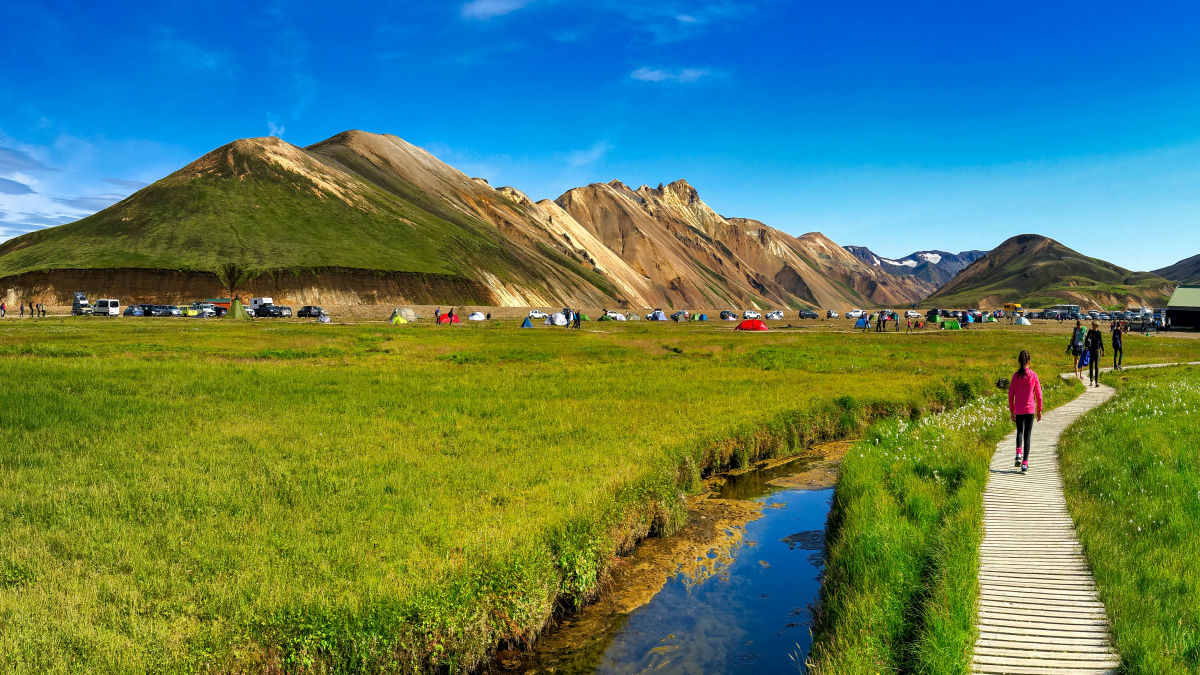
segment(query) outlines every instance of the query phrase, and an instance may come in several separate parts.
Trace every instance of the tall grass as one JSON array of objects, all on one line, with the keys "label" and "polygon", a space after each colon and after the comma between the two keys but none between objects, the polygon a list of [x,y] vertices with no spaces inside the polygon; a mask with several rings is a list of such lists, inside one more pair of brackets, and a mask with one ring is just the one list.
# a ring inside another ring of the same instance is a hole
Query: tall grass
[{"label": "tall grass", "polygon": [[1119,388],[1116,399],[1084,417],[1065,432],[1061,446],[1066,497],[1112,625],[1115,644],[1126,673],[1194,673],[1200,671],[1200,544],[1196,537],[1200,521],[1200,369],[1182,367],[1168,370],[1132,371],[1108,378]]},{"label": "tall grass", "polygon": [[[771,333],[749,337],[703,326],[600,325],[590,332],[481,326],[455,328],[204,322],[51,320],[0,324],[0,670],[8,672],[258,670],[366,672],[470,668],[498,643],[532,640],[556,608],[581,603],[600,589],[612,557],[649,533],[673,531],[683,518],[680,497],[705,473],[775,454],[801,453],[815,441],[859,434],[874,420],[953,407],[1009,369],[1010,356],[1023,347],[1049,359],[1062,341],[1001,331],[920,336]],[[1192,344],[1129,337],[1126,351],[1196,352]]]}]

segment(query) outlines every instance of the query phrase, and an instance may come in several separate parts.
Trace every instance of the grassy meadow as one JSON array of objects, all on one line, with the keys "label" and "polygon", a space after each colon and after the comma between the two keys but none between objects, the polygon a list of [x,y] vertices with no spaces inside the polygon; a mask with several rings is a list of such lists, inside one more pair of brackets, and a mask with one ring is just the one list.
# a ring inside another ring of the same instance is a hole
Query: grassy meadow
[{"label": "grassy meadow", "polygon": [[1200,545],[1195,536],[1200,527],[1200,369],[1195,366],[1114,373],[1105,380],[1118,388],[1116,399],[1084,417],[1065,433],[1061,447],[1066,497],[1113,628],[1113,636],[1126,673],[1194,673],[1200,671]]},{"label": "grassy meadow", "polygon": [[[674,530],[683,516],[679,492],[697,488],[699,475],[774,454],[799,453],[816,441],[860,435],[876,419],[900,418],[872,434],[933,434],[914,422],[926,411],[956,408],[1009,372],[1018,349],[1030,349],[1041,372],[1065,369],[1061,338],[1000,329],[914,335],[795,331],[742,335],[715,325],[592,324],[589,331],[514,328],[515,322],[454,327],[80,318],[0,323],[0,672],[124,671],[131,672],[240,671],[379,672],[471,668],[498,643],[531,640],[555,609],[585,600],[602,586],[606,565],[641,536]],[[937,587],[938,555],[961,563],[962,554],[938,552],[935,533],[970,531],[973,454],[937,453],[929,435],[924,456],[937,475],[917,466],[894,472],[871,444],[847,464],[846,481],[868,499],[871,481],[887,480],[893,529],[870,533],[878,547],[896,541],[915,552],[914,575],[891,580],[912,588],[886,600],[886,609],[849,603],[844,612],[910,609],[917,596]],[[1129,363],[1197,358],[1200,342],[1130,336],[1125,345]],[[881,638],[897,654],[928,632],[902,628]],[[860,645],[835,629],[830,644]],[[962,485],[952,495],[942,483],[952,477]],[[844,532],[854,515],[843,507]]]}]

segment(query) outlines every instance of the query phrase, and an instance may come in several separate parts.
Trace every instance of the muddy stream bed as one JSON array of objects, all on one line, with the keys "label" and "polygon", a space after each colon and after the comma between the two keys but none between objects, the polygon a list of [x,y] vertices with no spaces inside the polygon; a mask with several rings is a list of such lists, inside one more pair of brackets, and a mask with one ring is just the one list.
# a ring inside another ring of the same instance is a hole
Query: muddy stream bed
[{"label": "muddy stream bed", "polygon": [[669,537],[647,539],[614,563],[607,588],[598,601],[559,621],[528,650],[507,650],[499,653],[486,671],[493,673],[727,673],[804,672],[803,664],[809,648],[811,613],[819,594],[825,526],[838,465],[850,442],[837,442],[816,447],[803,458],[759,463],[751,469],[707,480],[708,492],[688,499],[689,519],[682,531]]}]

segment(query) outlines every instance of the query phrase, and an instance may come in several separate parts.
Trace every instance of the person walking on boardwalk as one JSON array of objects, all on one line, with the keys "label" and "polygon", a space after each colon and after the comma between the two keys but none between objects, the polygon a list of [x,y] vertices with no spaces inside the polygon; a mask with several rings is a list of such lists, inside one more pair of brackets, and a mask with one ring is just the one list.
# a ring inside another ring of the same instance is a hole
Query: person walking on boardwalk
[{"label": "person walking on boardwalk", "polygon": [[25,312],[25,305],[24,301],[21,301],[20,306],[20,316],[24,318]]},{"label": "person walking on boardwalk", "polygon": [[1091,386],[1095,387],[1099,387],[1099,375],[1100,369],[1099,358],[1103,353],[1103,338],[1099,329],[1099,325],[1098,321],[1092,321],[1092,327],[1087,333],[1085,337],[1085,347],[1087,359],[1089,367],[1089,378]]},{"label": "person walking on boardwalk", "polygon": [[1114,370],[1121,370],[1123,359],[1123,331],[1120,322],[1114,323],[1111,337],[1114,363]]},{"label": "person walking on boardwalk", "polygon": [[1022,350],[1018,356],[1019,369],[1012,376],[1008,389],[1008,399],[1011,419],[1016,423],[1016,450],[1015,467],[1020,467],[1022,473],[1027,472],[1031,439],[1032,426],[1035,419],[1040,422],[1043,408],[1043,397],[1041,384],[1035,372],[1029,368],[1031,358],[1028,350]]},{"label": "person walking on boardwalk", "polygon": [[1083,355],[1083,346],[1086,332],[1082,325],[1081,320],[1077,319],[1075,327],[1072,332],[1072,336],[1067,348],[1067,353],[1072,355],[1073,364],[1076,375],[1078,379],[1082,380]]}]

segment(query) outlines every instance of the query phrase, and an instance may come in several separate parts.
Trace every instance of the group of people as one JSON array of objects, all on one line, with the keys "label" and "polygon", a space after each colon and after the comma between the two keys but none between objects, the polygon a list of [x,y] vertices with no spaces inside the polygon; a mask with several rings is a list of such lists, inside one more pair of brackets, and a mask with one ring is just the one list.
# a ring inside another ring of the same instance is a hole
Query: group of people
[{"label": "group of people", "polygon": [[[46,310],[44,304],[40,302],[35,304],[33,301],[21,301],[19,310],[20,316],[25,317],[27,308],[29,317],[46,317]],[[0,301],[0,318],[5,317],[8,310],[7,301]]]},{"label": "group of people", "polygon": [[564,307],[562,311],[568,322],[568,326],[575,329],[581,329],[582,314],[580,311],[573,309]]},{"label": "group of people", "polygon": [[[1093,321],[1090,329],[1085,330],[1082,321],[1077,319],[1066,352],[1072,356],[1076,376],[1081,380],[1083,379],[1082,370],[1086,365],[1089,373],[1089,386],[1098,387],[1100,370],[1099,359],[1104,353],[1104,341],[1098,321]],[[1124,331],[1120,322],[1112,322],[1111,342],[1114,370],[1121,370],[1123,359],[1123,343]]]}]

